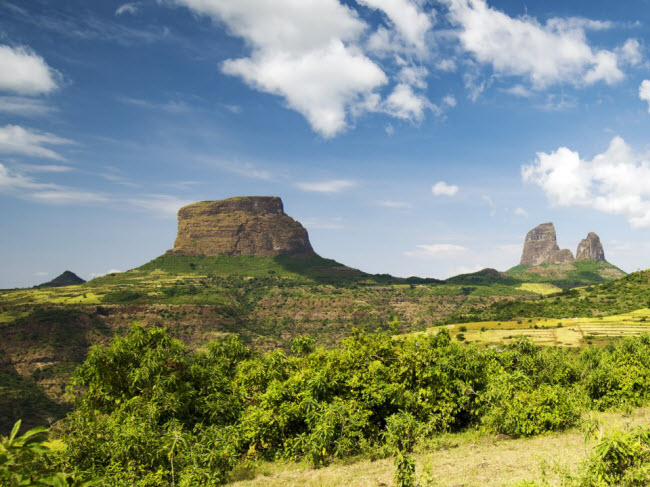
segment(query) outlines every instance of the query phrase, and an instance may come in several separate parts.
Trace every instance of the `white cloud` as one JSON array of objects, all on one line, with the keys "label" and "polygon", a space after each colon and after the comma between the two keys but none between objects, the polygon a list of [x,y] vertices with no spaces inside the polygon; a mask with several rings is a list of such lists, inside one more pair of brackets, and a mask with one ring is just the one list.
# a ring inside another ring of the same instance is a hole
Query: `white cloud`
[{"label": "white cloud", "polygon": [[522,98],[529,98],[532,96],[532,92],[527,88],[520,84],[517,84],[509,88],[502,90],[505,92],[517,97]]},{"label": "white cloud", "polygon": [[405,120],[410,120],[420,122],[423,120],[426,110],[430,109],[436,111],[440,110],[425,97],[414,92],[410,85],[399,83],[385,101],[383,110],[387,113],[397,118]]},{"label": "white cloud", "polygon": [[454,244],[423,244],[421,245],[415,245],[417,250],[404,252],[404,256],[415,258],[447,258],[447,257],[460,255],[466,253],[468,249],[462,246]]},{"label": "white cloud", "polygon": [[625,78],[618,64],[635,60],[639,47],[629,40],[618,52],[594,49],[588,43],[585,31],[589,29],[602,29],[611,27],[607,23],[574,18],[564,19],[551,19],[544,24],[529,16],[513,18],[500,11],[488,6],[485,0],[443,0],[448,5],[450,21],[461,28],[458,35],[463,48],[472,54],[477,61],[491,65],[496,74],[528,77],[534,88],[542,89],[556,83],[591,84],[602,81],[610,85]]},{"label": "white cloud", "polygon": [[0,192],[11,192],[16,190],[33,189],[41,189],[47,187],[52,187],[49,185],[45,185],[35,182],[29,177],[11,170],[0,162]]},{"label": "white cloud", "polygon": [[453,108],[457,105],[457,101],[455,97],[453,95],[449,94],[442,99],[442,104],[445,106]]},{"label": "white cloud", "polygon": [[244,38],[252,48],[251,57],[225,60],[222,67],[225,73],[242,78],[255,89],[283,97],[291,108],[303,114],[315,130],[326,137],[332,137],[347,128],[347,113],[388,80],[382,69],[366,56],[357,44],[367,25],[359,19],[355,11],[334,0],[322,0],[318,2],[297,2],[293,0],[174,0],[176,4],[185,6],[200,14],[209,16],[216,21],[225,23],[234,35]]},{"label": "white cloud", "polygon": [[25,194],[26,198],[48,204],[61,205],[87,203],[100,203],[109,201],[106,196],[93,192],[76,190],[64,187],[56,186],[55,188],[47,190],[34,192]]},{"label": "white cloud", "polygon": [[219,168],[225,171],[248,178],[269,181],[273,180],[273,176],[270,171],[256,167],[256,166],[249,162],[236,162],[230,161],[216,160],[211,162]]},{"label": "white cloud", "polygon": [[0,112],[8,113],[16,115],[27,116],[43,116],[52,112],[53,108],[41,100],[31,98],[15,96],[0,96]]},{"label": "white cloud", "polygon": [[483,195],[482,198],[486,203],[490,209],[490,216],[493,217],[496,215],[496,205],[490,196],[486,195]]},{"label": "white cloud", "polygon": [[396,29],[406,41],[421,51],[426,50],[426,34],[432,27],[432,22],[430,16],[426,13],[419,10],[417,2],[412,2],[409,0],[356,0],[361,4],[379,10],[383,11],[394,25]]},{"label": "white cloud", "polygon": [[514,210],[514,214],[518,216],[527,217],[528,217],[528,212],[524,209],[520,207],[519,207]]},{"label": "white cloud", "polygon": [[639,98],[644,101],[648,102],[648,110],[650,113],[650,80],[643,80],[639,87]]},{"label": "white cloud", "polygon": [[45,146],[52,145],[62,145],[73,144],[73,141],[59,137],[49,133],[44,133],[38,132],[15,125],[6,125],[0,128],[0,153],[11,154],[17,154],[34,157],[39,157],[57,160],[65,160],[65,158],[56,152]]},{"label": "white cloud", "polygon": [[622,138],[617,136],[613,138],[605,152],[594,157],[591,161],[582,159],[578,153],[562,146],[552,153],[538,153],[537,158],[532,164],[522,166],[522,177],[525,182],[537,185],[543,190],[551,204],[559,206],[574,206],[591,208],[606,213],[625,216],[632,227],[650,228],[650,163],[645,155],[637,154],[628,146]]},{"label": "white cloud", "polygon": [[439,181],[432,186],[432,194],[436,196],[453,196],[457,194],[459,190],[459,187],[455,185],[450,185],[443,181]]},{"label": "white cloud", "polygon": [[33,274],[36,276],[37,276],[41,277],[49,275],[49,272],[45,271],[38,271]]},{"label": "white cloud", "polygon": [[53,69],[48,66],[44,59],[26,47],[13,47],[6,45],[0,45],[0,91],[14,92],[23,95],[38,95],[54,91],[58,86],[56,79],[58,75]]},{"label": "white cloud", "polygon": [[325,193],[335,193],[358,186],[356,182],[349,180],[327,180],[329,181],[311,182],[299,182],[294,185],[303,191]]},{"label": "white cloud", "polygon": [[301,218],[300,221],[305,227],[309,229],[330,230],[341,230],[345,229],[345,225],[342,223],[343,219],[339,217],[325,219],[319,218],[308,218]]},{"label": "white cloud", "polygon": [[20,165],[20,169],[24,172],[55,173],[68,172],[73,170],[73,168],[69,166],[61,165],[54,165],[28,164]]},{"label": "white cloud", "polygon": [[135,15],[138,11],[138,5],[134,3],[125,3],[117,8],[115,12],[115,16],[120,16],[126,13],[130,14],[131,15]]},{"label": "white cloud", "polygon": [[193,201],[179,198],[167,195],[146,195],[139,198],[132,198],[127,200],[127,202],[130,206],[141,209],[154,212],[164,217],[176,217],[178,210],[182,207],[195,202]]},{"label": "white cloud", "polygon": [[394,135],[395,131],[395,130],[392,124],[388,123],[387,125],[386,123],[385,130],[386,134],[390,136]]}]

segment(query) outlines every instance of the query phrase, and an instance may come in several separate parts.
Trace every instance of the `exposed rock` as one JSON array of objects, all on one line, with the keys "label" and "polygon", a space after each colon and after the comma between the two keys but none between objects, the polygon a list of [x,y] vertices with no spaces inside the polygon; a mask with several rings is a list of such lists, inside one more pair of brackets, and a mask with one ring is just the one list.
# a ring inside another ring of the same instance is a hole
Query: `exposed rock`
[{"label": "exposed rock", "polygon": [[559,251],[557,243],[555,229],[553,223],[549,222],[541,224],[529,231],[526,236],[522,255],[520,265],[533,266],[548,263],[548,260],[553,253]]},{"label": "exposed rock", "polygon": [[178,213],[178,233],[173,250],[169,251],[189,255],[216,256],[222,254],[233,256],[245,255],[272,256],[283,254],[294,256],[310,256],[315,254],[310,243],[306,229],[298,222],[284,213],[282,201],[279,197],[236,197],[223,200],[198,202],[181,208]]},{"label": "exposed rock", "polygon": [[557,264],[570,263],[574,261],[574,257],[572,252],[568,249],[562,249],[554,252],[548,257],[544,263],[549,264]]},{"label": "exposed rock", "polygon": [[66,286],[77,285],[87,282],[72,272],[67,270],[54,279],[46,283],[41,284],[35,287],[41,288],[42,287],[62,287]]},{"label": "exposed rock", "polygon": [[590,260],[598,262],[606,262],[604,250],[599,237],[596,233],[590,232],[586,238],[580,241],[577,249],[576,260]]}]

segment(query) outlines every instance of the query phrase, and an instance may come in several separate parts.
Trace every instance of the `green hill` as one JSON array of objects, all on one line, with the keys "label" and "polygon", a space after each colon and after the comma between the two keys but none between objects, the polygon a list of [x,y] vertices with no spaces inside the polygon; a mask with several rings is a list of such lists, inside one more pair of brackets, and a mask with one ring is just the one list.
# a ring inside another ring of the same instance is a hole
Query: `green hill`
[{"label": "green hill", "polygon": [[518,285],[520,282],[507,274],[491,268],[487,268],[473,273],[462,274],[449,278],[444,282],[451,284],[456,284],[461,285],[465,284],[470,285],[490,285],[494,284],[509,285]]},{"label": "green hill", "polygon": [[617,267],[607,262],[599,262],[588,260],[582,260],[569,263],[555,264],[544,264],[536,266],[516,266],[506,271],[507,275],[521,282],[550,283],[564,289],[575,287],[602,283],[619,279],[627,274]]}]

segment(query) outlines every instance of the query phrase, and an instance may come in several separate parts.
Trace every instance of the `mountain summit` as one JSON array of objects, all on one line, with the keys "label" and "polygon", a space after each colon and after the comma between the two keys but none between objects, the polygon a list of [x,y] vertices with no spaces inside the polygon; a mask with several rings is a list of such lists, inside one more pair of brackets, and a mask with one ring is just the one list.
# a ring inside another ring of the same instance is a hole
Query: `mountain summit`
[{"label": "mountain summit", "polygon": [[35,286],[39,288],[46,287],[62,287],[66,286],[77,285],[85,283],[86,281],[78,276],[74,273],[68,270],[66,270],[60,275],[48,282]]},{"label": "mountain summit", "polygon": [[307,230],[298,222],[284,212],[282,200],[278,197],[255,197],[236,197],[222,200],[198,202],[181,208],[178,213],[178,232],[173,249],[169,252],[187,255],[211,257],[221,255],[235,256],[252,255],[266,257],[281,255],[287,255],[297,257],[306,257],[315,255],[309,240]]},{"label": "mountain summit", "polygon": [[580,241],[577,249],[576,260],[590,260],[598,262],[606,262],[604,250],[599,237],[596,233],[590,232],[586,238]]},{"label": "mountain summit", "polygon": [[529,231],[526,236],[522,255],[520,265],[529,266],[533,266],[545,264],[558,264],[571,262],[574,260],[573,255],[570,250],[566,249],[560,250],[557,244],[556,232],[552,222],[541,224]]}]

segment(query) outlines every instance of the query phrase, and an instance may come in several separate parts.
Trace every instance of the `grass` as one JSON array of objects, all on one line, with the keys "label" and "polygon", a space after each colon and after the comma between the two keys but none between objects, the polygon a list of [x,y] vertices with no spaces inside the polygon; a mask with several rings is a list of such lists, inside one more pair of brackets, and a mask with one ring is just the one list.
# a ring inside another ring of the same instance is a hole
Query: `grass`
[{"label": "grass", "polygon": [[550,283],[564,289],[578,286],[602,283],[618,279],[625,276],[625,272],[613,265],[607,262],[598,262],[585,260],[561,264],[544,264],[537,266],[528,266],[518,265],[506,271],[507,275],[517,280],[525,282]]},{"label": "grass", "polygon": [[[467,341],[474,343],[487,344],[498,344],[511,342],[523,337],[529,337],[535,344],[568,347],[576,347],[591,343],[602,344],[617,338],[650,332],[650,309],[644,308],[629,313],[597,318],[566,318],[562,319],[542,318],[534,318],[504,321],[471,322],[446,326],[453,336],[462,333]],[[427,332],[435,333],[438,328],[431,328]]]},{"label": "grass", "polygon": [[562,289],[556,286],[549,283],[524,283],[516,288],[521,290],[536,293],[534,294],[547,295],[557,293],[562,291]]},{"label": "grass", "polygon": [[[562,433],[516,440],[501,436],[483,436],[477,431],[444,435],[435,439],[429,444],[420,446],[413,455],[416,462],[416,471],[420,476],[428,469],[433,479],[430,485],[438,487],[462,486],[467,487],[504,487],[515,486],[526,480],[540,480],[544,478],[552,485],[558,485],[562,471],[576,472],[594,445],[594,441],[585,442],[585,433],[577,428]],[[235,487],[282,487],[293,486],[334,487],[338,486],[365,487],[394,486],[394,473],[393,458],[387,458],[373,461],[363,457],[336,462],[326,468],[310,469],[304,463],[282,462],[263,462],[252,464],[248,470],[234,473],[240,478],[229,484]],[[650,409],[642,408],[627,414],[619,412],[591,413],[589,419],[597,421],[601,428],[601,433],[638,426],[646,426],[650,420]]]}]

